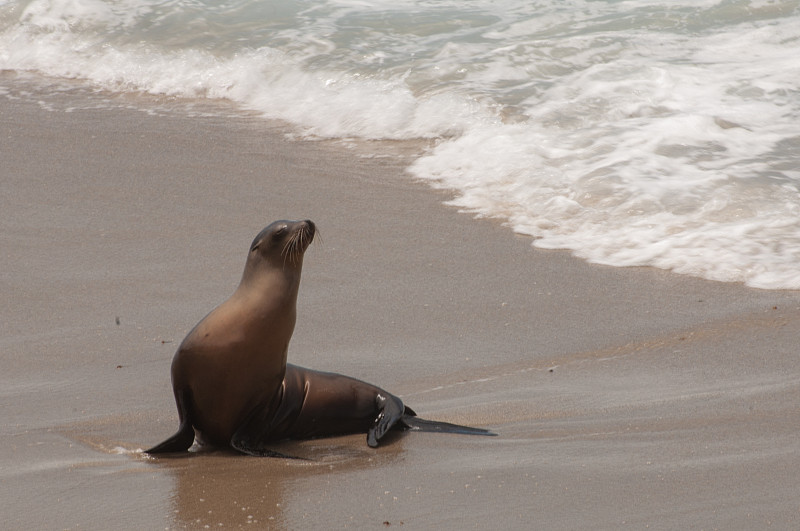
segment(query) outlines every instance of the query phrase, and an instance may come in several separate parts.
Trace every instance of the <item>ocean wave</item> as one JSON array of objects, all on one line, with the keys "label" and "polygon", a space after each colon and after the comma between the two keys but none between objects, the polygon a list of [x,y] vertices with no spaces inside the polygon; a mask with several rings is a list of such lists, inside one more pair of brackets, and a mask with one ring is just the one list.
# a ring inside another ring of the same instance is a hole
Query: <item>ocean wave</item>
[{"label": "ocean wave", "polygon": [[476,214],[501,218],[540,247],[567,249],[590,261],[617,266],[647,265],[716,280],[744,282],[754,287],[800,289],[800,174],[798,170],[800,93],[797,88],[800,17],[796,2],[632,2],[545,1],[534,4],[520,0],[430,2],[411,0],[364,4],[350,0],[305,1],[231,0],[226,2],[133,0],[14,0],[0,3],[0,69],[39,72],[53,77],[75,79],[112,91],[139,92],[183,98],[223,98],[268,117],[289,122],[309,136],[379,139],[434,138],[438,144],[408,168],[414,176],[456,191],[455,205]]}]

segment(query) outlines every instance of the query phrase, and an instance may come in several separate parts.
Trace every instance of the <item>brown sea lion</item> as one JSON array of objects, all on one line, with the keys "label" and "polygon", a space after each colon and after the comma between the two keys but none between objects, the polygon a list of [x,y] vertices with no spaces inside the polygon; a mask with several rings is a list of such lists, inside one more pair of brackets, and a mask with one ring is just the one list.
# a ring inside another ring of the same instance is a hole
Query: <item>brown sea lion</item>
[{"label": "brown sea lion", "polygon": [[251,245],[241,282],[234,294],[200,321],[182,342],[172,362],[171,373],[180,424],[176,434],[145,452],[152,454],[185,451],[197,440],[202,444],[233,448],[246,454],[267,456],[278,455],[267,448],[268,443],[284,439],[298,439],[366,432],[368,445],[372,447],[392,428],[472,434],[494,435],[486,430],[421,419],[397,397],[375,386],[346,376],[309,370],[286,363],[288,346],[296,321],[296,303],[304,254],[315,235],[315,224],[309,220],[301,221],[276,221],[262,230]]}]

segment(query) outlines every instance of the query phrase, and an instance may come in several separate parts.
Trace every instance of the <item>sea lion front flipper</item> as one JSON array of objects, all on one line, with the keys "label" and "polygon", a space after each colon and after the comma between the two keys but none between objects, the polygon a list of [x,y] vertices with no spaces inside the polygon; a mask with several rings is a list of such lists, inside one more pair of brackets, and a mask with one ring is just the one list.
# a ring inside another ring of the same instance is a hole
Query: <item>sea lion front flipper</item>
[{"label": "sea lion front flipper", "polygon": [[[283,454],[268,448],[267,444],[270,440],[269,435],[273,428],[272,420],[266,416],[274,412],[269,408],[255,408],[233,434],[229,443],[232,448],[244,454],[259,457],[272,457],[294,459],[306,459],[299,457]],[[284,395],[284,386],[281,386],[276,394],[276,399],[280,401]]]},{"label": "sea lion front flipper", "polygon": [[403,416],[405,409],[401,399],[387,393],[388,397],[378,392],[375,399],[375,402],[379,412],[368,432],[367,437],[367,442],[369,446],[374,448],[378,446],[378,442]]},{"label": "sea lion front flipper", "polygon": [[244,439],[238,438],[235,434],[230,443],[231,447],[244,454],[259,457],[271,457],[306,460],[308,459],[305,458],[283,454],[279,452],[265,448],[260,445],[249,445]]},{"label": "sea lion front flipper", "polygon": [[176,404],[178,409],[180,425],[178,431],[173,435],[159,444],[145,451],[148,454],[184,452],[190,448],[194,442],[195,434],[190,417],[189,410],[189,404],[192,400],[190,390],[186,389],[181,392],[175,394]]},{"label": "sea lion front flipper", "polygon": [[477,428],[443,422],[424,419],[413,415],[404,414],[401,419],[402,424],[408,429],[414,431],[434,432],[473,435],[496,436],[497,434],[482,428]]}]

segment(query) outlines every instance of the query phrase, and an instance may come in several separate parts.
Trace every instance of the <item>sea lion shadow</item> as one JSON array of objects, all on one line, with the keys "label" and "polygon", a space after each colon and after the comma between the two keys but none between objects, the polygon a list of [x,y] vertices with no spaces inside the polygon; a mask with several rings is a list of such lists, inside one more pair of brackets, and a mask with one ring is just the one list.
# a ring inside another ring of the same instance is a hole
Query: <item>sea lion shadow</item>
[{"label": "sea lion shadow", "polygon": [[[191,451],[150,457],[151,466],[170,479],[174,483],[169,496],[175,527],[193,529],[243,527],[277,529],[292,528],[284,523],[291,518],[299,496],[309,484],[337,484],[352,474],[384,467],[396,467],[404,461],[403,444],[382,445],[377,451],[364,445],[363,434],[310,439],[301,441],[289,440],[275,443],[270,447],[286,455],[300,456],[304,459],[262,459],[245,455],[228,448],[192,447]],[[396,443],[401,433],[393,434],[389,438]]]}]

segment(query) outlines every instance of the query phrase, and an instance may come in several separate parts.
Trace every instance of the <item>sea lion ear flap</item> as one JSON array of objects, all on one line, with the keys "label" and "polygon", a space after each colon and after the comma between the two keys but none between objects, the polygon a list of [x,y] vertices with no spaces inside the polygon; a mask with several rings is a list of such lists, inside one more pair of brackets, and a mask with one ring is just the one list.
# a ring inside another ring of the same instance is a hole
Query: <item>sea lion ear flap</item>
[{"label": "sea lion ear flap", "polygon": [[268,232],[274,224],[273,223],[263,228],[263,229],[256,235],[251,244],[249,251],[251,253],[259,249],[262,243]]},{"label": "sea lion ear flap", "polygon": [[263,229],[254,239],[251,244],[249,251],[251,253],[259,249],[260,246],[263,238],[264,233]]}]

